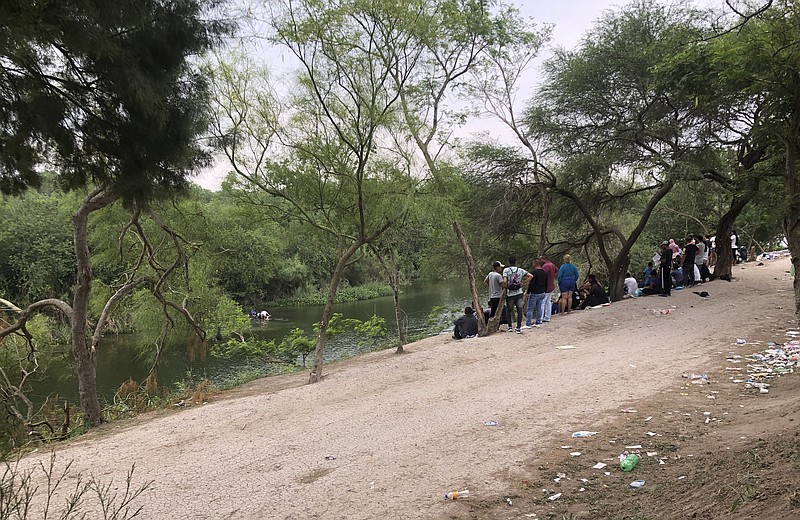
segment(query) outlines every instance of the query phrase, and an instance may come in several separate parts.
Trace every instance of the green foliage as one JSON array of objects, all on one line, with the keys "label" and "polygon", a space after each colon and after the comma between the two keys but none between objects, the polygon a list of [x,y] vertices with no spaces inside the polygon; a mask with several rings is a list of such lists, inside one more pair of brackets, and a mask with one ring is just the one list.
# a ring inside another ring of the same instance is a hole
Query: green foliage
[{"label": "green foliage", "polygon": [[285,353],[284,356],[296,361],[298,355],[302,360],[302,366],[305,367],[306,363],[306,359],[309,354],[314,351],[316,342],[307,336],[303,330],[299,328],[295,328],[284,338],[279,347]]},{"label": "green foliage", "polygon": [[74,209],[75,197],[43,192],[32,192],[25,198],[12,198],[0,196],[0,293],[22,306],[42,298],[69,298],[74,278],[75,266],[70,218]]},{"label": "green foliage", "polygon": [[211,350],[212,355],[219,358],[230,358],[236,356],[241,356],[257,358],[270,363],[296,364],[297,358],[301,358],[304,367],[307,355],[314,350],[315,341],[307,336],[303,330],[295,327],[279,344],[274,340],[262,340],[252,337],[242,340],[230,339],[226,341],[213,343]]},{"label": "green foliage", "polygon": [[78,0],[65,0],[56,7],[30,0],[1,3],[0,17],[3,21],[4,37],[0,41],[0,112],[3,122],[0,128],[0,192],[16,194],[42,184],[42,164],[57,163],[60,186],[70,189],[92,185],[111,185],[127,202],[144,202],[163,192],[185,185],[187,173],[206,155],[195,136],[205,131],[205,77],[194,73],[190,57],[205,52],[229,31],[227,24],[211,19],[216,0],[150,0],[93,4]]},{"label": "green foliage", "polygon": [[[392,291],[391,287],[384,283],[374,282],[370,282],[359,286],[340,288],[337,292],[335,302],[340,303],[364,300],[392,295]],[[291,298],[282,299],[271,302],[272,306],[290,306],[324,305],[328,293],[315,292],[297,295]]]},{"label": "green foliage", "polygon": [[[374,315],[366,321],[359,320],[354,318],[346,318],[340,313],[334,313],[329,321],[326,332],[329,338],[343,333],[350,332],[366,335],[373,339],[382,338],[386,336],[387,328],[385,318]],[[315,334],[319,334],[319,321],[312,326]]]},{"label": "green foliage", "polygon": [[353,332],[360,334],[364,334],[374,339],[386,337],[387,331],[387,326],[385,318],[374,315],[369,318],[369,319],[358,324],[353,327]]}]

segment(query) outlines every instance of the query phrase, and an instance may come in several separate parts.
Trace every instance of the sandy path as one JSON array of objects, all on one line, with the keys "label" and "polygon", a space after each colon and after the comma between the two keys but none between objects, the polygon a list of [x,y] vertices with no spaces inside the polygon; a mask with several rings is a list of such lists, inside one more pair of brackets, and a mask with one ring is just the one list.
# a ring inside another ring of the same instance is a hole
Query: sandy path
[{"label": "sandy path", "polygon": [[[93,434],[59,449],[58,460],[75,459],[74,469],[120,483],[134,461],[138,478],[156,481],[146,496],[145,518],[250,519],[273,518],[367,519],[372,518],[430,518],[446,515],[449,504],[442,499],[443,492],[467,486],[476,495],[499,493],[507,486],[506,475],[515,473],[523,461],[554,443],[579,444],[568,438],[573,430],[596,429],[619,415],[619,410],[641,398],[655,396],[688,370],[701,370],[710,358],[761,321],[789,316],[792,307],[787,258],[759,267],[752,264],[733,272],[741,278],[731,283],[717,281],[701,287],[712,295],[707,301],[685,289],[668,298],[650,297],[614,303],[611,307],[558,317],[541,329],[456,342],[442,335],[408,346],[409,354],[397,357],[390,351],[371,354],[329,368],[323,384],[290,388],[274,393],[261,393],[190,408],[131,427],[125,423],[110,426],[114,433],[101,436]],[[654,316],[646,309],[676,305],[669,316]],[[555,346],[573,344],[574,350],[555,350]],[[487,419],[499,422],[497,427],[482,426]]]}]

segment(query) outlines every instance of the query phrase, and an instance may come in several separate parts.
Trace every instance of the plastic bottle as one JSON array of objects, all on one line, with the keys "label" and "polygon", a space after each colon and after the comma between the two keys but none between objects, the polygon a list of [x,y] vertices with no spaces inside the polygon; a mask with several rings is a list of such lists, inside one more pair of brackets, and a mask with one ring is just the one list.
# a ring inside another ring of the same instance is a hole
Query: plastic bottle
[{"label": "plastic bottle", "polygon": [[620,468],[625,472],[630,472],[635,468],[638,463],[639,459],[638,455],[634,454],[630,454],[626,457],[620,463]]},{"label": "plastic bottle", "polygon": [[450,500],[456,500],[465,498],[469,497],[469,492],[468,488],[460,491],[455,491],[449,492],[444,495],[445,499]]}]

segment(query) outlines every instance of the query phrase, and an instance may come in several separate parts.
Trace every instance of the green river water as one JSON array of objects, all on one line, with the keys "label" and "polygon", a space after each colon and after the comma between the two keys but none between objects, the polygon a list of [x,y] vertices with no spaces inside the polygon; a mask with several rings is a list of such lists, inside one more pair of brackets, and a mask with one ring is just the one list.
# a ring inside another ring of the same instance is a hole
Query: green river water
[{"label": "green river water", "polygon": [[[99,349],[97,373],[98,391],[102,399],[110,401],[121,384],[130,378],[140,382],[147,376],[151,364],[137,356],[136,334],[104,337]],[[448,280],[430,284],[405,287],[401,295],[401,306],[407,317],[407,329],[410,336],[430,332],[429,315],[434,306],[443,306],[449,309],[460,309],[469,304],[469,288],[466,280]],[[223,385],[231,381],[242,370],[269,370],[263,364],[242,358],[216,359],[210,357],[203,362],[190,363],[184,352],[164,351],[158,370],[159,384],[171,386],[183,381],[208,378],[216,384]],[[313,323],[320,321],[322,306],[268,308],[273,320],[253,325],[253,332],[266,339],[281,339],[294,328],[299,327],[311,333]],[[54,393],[69,400],[77,401],[77,385],[70,361],[71,357],[66,349],[64,355],[50,362],[44,380],[34,382],[32,396],[38,402],[43,402],[45,397]],[[395,334],[396,327],[391,296],[369,300],[337,304],[333,310],[349,318],[367,319],[374,314],[386,318],[389,335]],[[333,337],[326,345],[326,360],[361,354],[373,350],[376,346],[354,337]]]}]

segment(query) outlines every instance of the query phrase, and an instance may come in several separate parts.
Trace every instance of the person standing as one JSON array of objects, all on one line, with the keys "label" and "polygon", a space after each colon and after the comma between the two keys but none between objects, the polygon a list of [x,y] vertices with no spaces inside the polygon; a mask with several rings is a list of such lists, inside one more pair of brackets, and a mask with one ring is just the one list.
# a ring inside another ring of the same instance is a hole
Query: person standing
[{"label": "person standing", "polygon": [[710,237],[704,238],[705,250],[703,261],[703,267],[701,271],[701,276],[704,281],[710,281],[711,275],[709,268],[711,259],[711,255],[713,250],[713,245]]},{"label": "person standing", "polygon": [[660,292],[660,296],[670,296],[672,283],[671,282],[671,269],[673,256],[673,252],[669,245],[669,241],[666,240],[661,243],[660,260],[659,259],[661,287]]},{"label": "person standing", "polygon": [[533,277],[525,270],[516,266],[516,258],[512,256],[508,260],[508,265],[503,271],[503,284],[507,289],[507,296],[506,303],[508,310],[508,331],[511,332],[515,312],[516,314],[516,333],[521,334],[522,317],[523,309],[523,285]]},{"label": "person standing", "polygon": [[551,301],[553,293],[555,289],[555,283],[558,272],[558,269],[547,257],[543,256],[541,257],[542,263],[542,268],[548,276],[545,300],[542,303],[544,309],[542,322],[550,322],[552,311],[552,303]]},{"label": "person standing", "polygon": [[[543,303],[547,294],[548,273],[542,268],[543,262],[539,257],[533,261],[533,269],[531,273],[532,278],[528,285],[527,292],[525,298],[526,302],[526,325],[522,328],[540,327],[543,319],[544,309]],[[535,323],[532,323],[534,319],[535,312]]]},{"label": "person standing", "polygon": [[579,271],[571,262],[571,257],[568,253],[563,256],[563,262],[559,269],[557,278],[561,295],[559,302],[559,313],[570,313],[572,309],[572,296],[577,288],[577,283],[579,276]]},{"label": "person standing", "polygon": [[739,254],[738,239],[738,235],[734,229],[732,232],[730,239],[731,243],[732,255],[732,262],[734,265],[739,263]]},{"label": "person standing", "polygon": [[683,255],[683,273],[685,281],[684,286],[689,287],[694,286],[696,282],[695,277],[695,263],[698,251],[698,247],[695,243],[694,237],[690,236],[686,237]]},{"label": "person standing", "polygon": [[694,269],[693,268],[695,285],[696,285],[705,281],[702,272],[703,264],[703,260],[706,250],[706,244],[704,243],[702,235],[693,235],[694,242],[697,249],[695,256]]},{"label": "person standing", "polygon": [[674,240],[675,239],[670,239],[669,241],[669,245],[672,251],[672,255],[673,259],[680,255],[681,250],[680,248]]},{"label": "person standing", "polygon": [[505,266],[499,261],[495,261],[492,266],[492,271],[487,276],[484,281],[484,284],[488,286],[489,296],[490,314],[489,319],[495,316],[502,295],[503,281],[502,271]]}]

